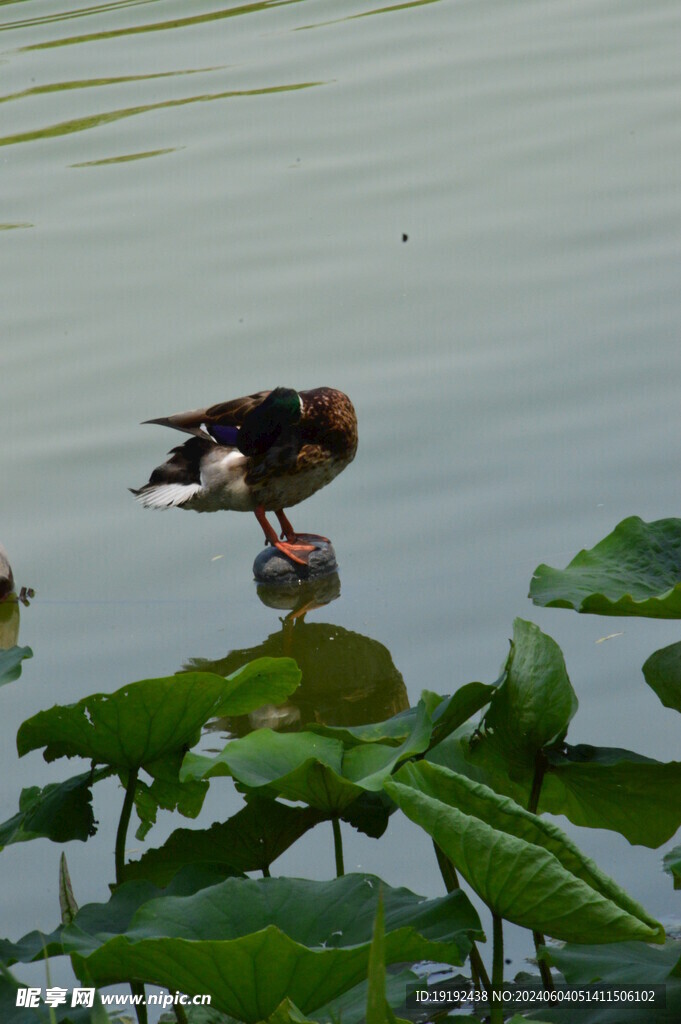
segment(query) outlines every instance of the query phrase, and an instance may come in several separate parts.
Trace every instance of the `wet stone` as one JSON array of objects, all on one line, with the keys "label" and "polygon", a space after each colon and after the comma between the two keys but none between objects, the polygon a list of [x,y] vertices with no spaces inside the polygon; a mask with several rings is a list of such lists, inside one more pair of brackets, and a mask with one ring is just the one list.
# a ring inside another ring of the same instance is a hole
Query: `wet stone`
[{"label": "wet stone", "polygon": [[290,586],[297,583],[321,578],[336,572],[338,568],[334,549],[331,543],[314,540],[315,550],[310,552],[307,565],[303,566],[293,562],[277,549],[273,547],[267,547],[258,554],[253,565],[253,573],[257,582],[272,585]]}]

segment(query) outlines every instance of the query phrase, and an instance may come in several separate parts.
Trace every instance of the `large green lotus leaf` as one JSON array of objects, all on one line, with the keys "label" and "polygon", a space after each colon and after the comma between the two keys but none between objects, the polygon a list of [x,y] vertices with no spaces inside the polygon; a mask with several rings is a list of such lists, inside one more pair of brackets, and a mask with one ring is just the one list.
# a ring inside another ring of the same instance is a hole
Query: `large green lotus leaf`
[{"label": "large green lotus leaf", "polygon": [[210,717],[243,714],[267,703],[281,703],[297,686],[300,676],[297,666],[289,659],[268,659],[253,661],[227,679],[210,673],[184,673],[169,677],[145,680],[129,684],[110,694],[93,694],[72,705],[60,706],[39,713],[23,723],[16,738],[20,756],[34,749],[45,747],[44,756],[47,761],[63,756],[79,756],[125,770],[136,769],[197,741],[201,727]]},{"label": "large green lotus leaf", "polygon": [[[155,773],[163,763],[167,770],[161,777],[155,776],[151,785],[138,778],[134,796],[135,808],[140,820],[140,825],[136,832],[136,838],[143,840],[155,822],[159,808],[170,811],[177,810],[185,817],[196,818],[200,812],[208,789],[208,784],[199,782],[179,782],[178,774],[184,751],[176,751],[171,755],[154,763],[153,768],[146,766],[144,770]],[[121,773],[121,781],[124,788],[126,784],[125,773]]]},{"label": "large green lotus leaf", "polygon": [[[496,692],[497,684],[484,684],[480,682],[472,682],[462,686],[450,696],[441,701],[432,711],[433,730],[431,740],[431,746],[440,742],[470,719],[474,714],[487,704]],[[434,695],[428,691],[424,691],[421,697],[426,699]]]},{"label": "large green lotus leaf", "polygon": [[235,815],[226,822],[216,823],[206,830],[179,829],[173,832],[162,847],[150,850],[139,860],[126,863],[124,879],[145,878],[163,886],[186,864],[220,864],[235,872],[246,872],[266,869],[303,834],[324,818],[322,813],[311,808],[292,807],[278,802],[254,797]]},{"label": "large green lotus leaf", "polygon": [[404,760],[423,753],[427,750],[431,740],[432,724],[425,702],[419,702],[412,731],[398,747],[389,747],[381,744],[369,743],[358,745],[344,752],[342,767],[343,775],[362,787],[362,789],[371,792],[380,792],[386,779],[398,764]]},{"label": "large green lotus leaf", "polygon": [[280,795],[287,799],[307,803],[312,807],[337,815],[350,805],[363,791],[361,787],[342,776],[343,745],[338,741],[309,733],[281,734],[268,729],[260,729],[238,740],[230,741],[221,753],[213,757],[188,753],[185,757],[180,774],[181,781],[205,779],[217,776],[230,775],[243,785],[265,796],[274,797]]},{"label": "large green lotus leaf", "polygon": [[668,941],[663,948],[655,948],[641,942],[632,942],[602,945],[598,947],[570,944],[560,947],[548,946],[541,949],[542,958],[559,969],[570,984],[579,985],[591,984],[599,981],[614,984],[664,984],[681,959],[681,944],[677,941]]},{"label": "large green lotus leaf", "polygon": [[332,726],[321,723],[308,723],[305,728],[314,734],[341,741],[347,749],[356,745],[368,743],[381,743],[398,747],[412,733],[417,713],[417,707],[411,707],[383,721],[355,726]]},{"label": "large green lotus leaf", "polygon": [[664,870],[670,873],[673,877],[675,889],[681,889],[681,846],[677,846],[667,853],[663,859]]},{"label": "large green lotus leaf", "polygon": [[570,985],[581,986],[601,982],[617,985],[636,984],[646,986],[657,984],[665,984],[667,1005],[666,1009],[652,1009],[644,1004],[629,1006],[624,1011],[620,1005],[608,1006],[598,1002],[589,1007],[580,1005],[577,1015],[574,1009],[543,1011],[542,1015],[547,1021],[559,1024],[600,1024],[677,1024],[681,1017],[681,982],[674,977],[681,955],[681,943],[669,942],[662,948],[653,948],[642,942],[628,942],[601,946],[567,945],[561,948],[552,946],[540,948],[540,956],[550,964],[558,968]]},{"label": "large green lotus leaf", "polygon": [[681,643],[675,643],[653,653],[643,665],[643,673],[646,681],[656,694],[664,706],[681,712]]},{"label": "large green lotus leaf", "polygon": [[[521,1017],[520,1014],[515,1014],[509,1021],[506,1021],[506,1024],[526,1024],[526,1020],[527,1021],[531,1019],[528,1017]],[[534,1018],[535,1024],[548,1024],[548,1021],[540,1021],[539,1018],[535,1019]],[[476,1018],[472,1017],[469,1019],[472,1021],[476,1020]]]},{"label": "large green lotus leaf", "polygon": [[[549,767],[543,779],[537,812],[565,816],[576,825],[593,828],[602,828],[621,833],[632,844],[657,848],[674,835],[681,824],[681,762],[660,763],[627,750],[566,744],[561,751],[549,751]],[[484,784],[524,806],[528,805],[533,777],[530,772],[511,778],[509,762],[487,737],[474,736],[471,730],[462,729],[427,754],[428,761],[448,768]]]},{"label": "large green lotus leaf", "polygon": [[[549,1024],[550,1018],[545,1017],[547,1010],[536,1011],[541,1014],[541,1020],[537,1017],[527,1016],[519,1014],[515,1014],[512,1018],[504,1020],[504,1024],[527,1024],[528,1021],[532,1020],[534,1024]],[[467,1018],[470,1022],[470,1024],[479,1024],[479,1018]],[[457,1016],[456,1020],[456,1024],[459,1024],[459,1019]],[[581,1016],[580,1018],[580,1024],[581,1024]]]},{"label": "large green lotus leaf", "polygon": [[[315,1020],[327,1024],[338,1024],[339,1020],[343,1024],[365,1024],[366,1020],[368,986],[368,982],[364,981],[349,992],[314,1011]],[[421,978],[411,970],[404,969],[396,973],[386,972],[385,989],[386,1001],[393,1011],[404,1010],[405,996],[408,986],[414,986]]]},{"label": "large green lotus leaf", "polygon": [[[29,987],[28,983],[14,979],[10,972],[0,974],[0,1019],[3,1024],[69,1024],[94,1024],[95,1020],[93,1009],[78,1008],[73,1009],[69,1006],[60,1006],[49,1010],[43,1002],[36,1008],[17,1005],[17,989]],[[29,983],[39,988],[40,980],[36,985],[35,978]]]},{"label": "large green lotus leaf", "polygon": [[403,743],[414,730],[419,714],[426,711],[431,723],[430,745],[439,742],[463,723],[488,702],[496,687],[478,682],[473,682],[464,685],[448,698],[429,691],[423,691],[418,706],[410,708],[382,722],[352,727],[330,726],[319,724],[308,725],[307,729],[320,735],[341,740],[346,747],[367,743],[385,743],[397,746]]},{"label": "large green lotus leaf", "polygon": [[397,808],[384,791],[376,792],[364,791],[361,796],[346,808],[339,816],[342,820],[347,822],[354,828],[372,838],[380,838],[386,830],[390,816]]},{"label": "large green lotus leaf", "polygon": [[368,982],[367,995],[366,1024],[387,1024],[386,1017],[385,980],[386,976],[384,946],[385,942],[384,913],[382,896],[379,891],[379,896],[369,957],[367,977]]},{"label": "large green lotus leaf", "polygon": [[[211,993],[213,1007],[242,1021],[260,1021],[272,1015],[286,997],[306,1015],[366,980],[372,928],[380,888],[385,904],[385,963],[431,959],[446,963],[461,964],[470,950],[471,938],[482,935],[476,912],[461,891],[430,901],[402,889],[391,889],[374,876],[348,875],[330,882],[316,882],[299,879],[231,879],[185,898],[167,897],[150,901],[136,912],[125,934],[109,939],[88,955],[80,935],[74,962],[78,974],[81,962],[98,986],[136,978],[191,994]],[[64,946],[68,949],[68,930],[64,931]]]},{"label": "large green lotus leaf", "polygon": [[92,806],[92,795],[91,788],[94,782],[108,774],[108,769],[94,774],[89,772],[75,776],[63,782],[50,784],[44,788],[34,787],[22,790],[18,813],[0,825],[0,849],[7,845],[42,837],[61,843],[76,839],[84,841],[95,834],[96,830]]},{"label": "large green lotus leaf", "polygon": [[[135,791],[135,807],[141,822],[135,837],[142,840],[156,820],[157,810],[177,810],[185,817],[196,818],[201,811],[208,788],[208,782],[194,781],[180,782],[179,773],[185,752],[183,748],[175,750],[161,758],[144,765],[144,770],[154,778],[150,786],[139,778]],[[121,773],[121,783],[125,787],[127,781],[125,773]]]},{"label": "large green lotus leaf", "polygon": [[5,650],[0,650],[0,686],[13,681],[21,675],[21,664],[23,660],[32,657],[33,652],[30,647],[23,647],[15,646]]},{"label": "large green lotus leaf", "polygon": [[481,784],[428,762],[405,765],[384,787],[402,810],[430,834],[492,911],[513,922],[563,940],[597,943],[638,939],[653,942],[664,942],[664,928],[577,848],[555,825],[533,814]]},{"label": "large green lotus leaf", "polygon": [[565,747],[564,752],[551,752],[549,756],[550,766],[544,778],[539,804],[539,811],[565,815],[576,825],[613,830],[624,835],[630,843],[656,849],[673,836],[681,825],[681,762],[660,763],[627,750],[579,745]]},{"label": "large green lotus leaf", "polygon": [[636,516],[624,520],[605,538],[592,549],[580,551],[563,571],[542,564],[536,569],[530,587],[530,596],[536,605],[572,608],[580,612],[622,616],[642,616],[658,618],[681,618],[681,520],[672,518],[646,523]]},{"label": "large green lotus leaf", "polygon": [[384,912],[382,895],[379,891],[379,898],[374,925],[373,935],[369,953],[369,958],[367,974],[367,994],[365,1020],[366,1024],[406,1024],[406,1022],[397,1022],[387,998],[385,951],[385,937]]},{"label": "large green lotus leaf", "polygon": [[430,763],[442,766],[467,777],[473,781],[481,783],[501,794],[510,797],[522,806],[527,806],[531,791],[533,771],[527,769],[523,775],[517,770],[511,778],[509,761],[501,749],[492,743],[490,736],[482,735],[470,723],[463,726],[429,751],[424,759]]},{"label": "large green lotus leaf", "polygon": [[[4,965],[10,965],[17,962],[30,962],[36,960],[43,959],[45,955],[52,956],[61,955],[63,951],[61,939],[62,928],[60,926],[49,934],[35,930],[28,933],[16,942],[6,939],[0,939],[0,962]],[[4,1021],[4,1017],[0,1016],[0,1020]]]},{"label": "large green lotus leaf", "polygon": [[93,903],[83,905],[77,912],[66,934],[64,926],[60,926],[49,934],[35,930],[28,933],[15,942],[5,939],[0,939],[0,962],[7,964],[18,962],[31,962],[42,959],[46,956],[64,955],[64,935],[68,934],[68,948],[90,952],[107,939],[126,932],[134,915],[139,908],[154,899],[166,896],[186,896],[224,881],[225,871],[210,865],[192,866],[179,871],[169,885],[163,889],[146,880],[140,879],[117,886],[107,904]]},{"label": "large green lotus leaf", "polygon": [[280,796],[290,800],[302,801],[319,810],[335,815],[342,813],[364,792],[379,792],[385,780],[400,761],[427,750],[430,734],[430,722],[426,707],[421,706],[408,737],[397,747],[375,742],[361,743],[346,749],[341,741],[309,732],[295,733],[280,733],[264,728],[227,743],[223,751],[213,758],[189,753],[185,757],[180,777],[183,781],[203,779],[221,775],[231,775],[242,785],[271,797]]},{"label": "large green lotus leaf", "polygon": [[494,693],[484,719],[484,731],[491,734],[492,742],[508,759],[513,777],[533,769],[537,752],[564,735],[578,705],[577,699],[568,677],[562,653],[556,642],[532,623],[518,618],[514,623],[513,639],[503,680]]},{"label": "large green lotus leaf", "polygon": [[[306,1016],[287,998],[279,1005],[272,1015],[267,1018],[267,1024],[317,1024],[319,1023]],[[227,1021],[230,1019],[223,1015],[223,1020]]]}]

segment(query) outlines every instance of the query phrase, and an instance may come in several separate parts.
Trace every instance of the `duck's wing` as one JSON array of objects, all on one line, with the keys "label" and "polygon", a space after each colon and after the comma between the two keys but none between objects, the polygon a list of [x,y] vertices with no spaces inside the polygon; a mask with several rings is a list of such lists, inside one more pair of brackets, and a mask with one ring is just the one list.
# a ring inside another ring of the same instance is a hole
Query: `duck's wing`
[{"label": "duck's wing", "polygon": [[[208,407],[172,415],[168,417],[152,419],[143,422],[167,426],[200,437],[215,440],[217,436],[208,428],[215,427],[240,427],[247,415],[260,404],[271,392],[262,391],[257,393],[231,400]],[[233,439],[230,443],[236,443]],[[220,434],[219,430],[215,433]]]}]

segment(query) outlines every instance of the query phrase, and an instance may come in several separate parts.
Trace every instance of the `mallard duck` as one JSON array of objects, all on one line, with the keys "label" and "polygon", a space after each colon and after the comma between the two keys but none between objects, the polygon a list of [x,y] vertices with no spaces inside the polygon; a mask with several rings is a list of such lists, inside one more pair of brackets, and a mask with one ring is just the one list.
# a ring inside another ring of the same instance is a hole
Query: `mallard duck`
[{"label": "mallard duck", "polygon": [[7,553],[1,543],[0,545],[0,602],[12,592],[14,588],[14,581],[12,571]]},{"label": "mallard duck", "polygon": [[[178,507],[207,513],[219,510],[253,511],[268,542],[298,564],[306,565],[315,541],[328,541],[319,535],[296,533],[283,510],[301,502],[335,478],[354,458],[357,446],[357,422],[353,405],[345,394],[328,386],[300,392],[279,386],[272,391],[264,391],[201,409],[144,422],[167,426],[193,435],[187,442],[171,450],[169,459],[154,470],[147,484],[132,492],[144,507],[160,509]],[[282,530],[280,539],[266,517],[266,511],[274,511]]]}]

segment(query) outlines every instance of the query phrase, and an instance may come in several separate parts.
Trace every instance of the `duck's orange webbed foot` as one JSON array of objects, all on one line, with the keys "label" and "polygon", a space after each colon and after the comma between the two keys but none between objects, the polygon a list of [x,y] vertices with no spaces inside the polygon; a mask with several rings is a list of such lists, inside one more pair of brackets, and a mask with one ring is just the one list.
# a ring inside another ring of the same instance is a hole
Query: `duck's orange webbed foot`
[{"label": "duck's orange webbed foot", "polygon": [[296,533],[295,538],[304,542],[312,542],[314,547],[314,542],[320,543],[331,544],[330,539],[321,535],[309,533]]},{"label": "duck's orange webbed foot", "polygon": [[281,538],[293,543],[300,541],[320,542],[330,544],[329,538],[320,535],[309,533],[299,533],[295,531],[292,525],[286,516],[283,510],[276,510],[275,513],[278,519],[282,529]]},{"label": "duck's orange webbed foot", "polygon": [[315,545],[277,540],[274,547],[290,559],[297,564],[307,567],[310,553],[316,550]]},{"label": "duck's orange webbed foot", "polygon": [[290,530],[286,540],[280,540],[266,517],[264,507],[258,506],[254,511],[255,515],[263,530],[266,541],[295,563],[307,567],[310,553],[315,550],[315,545],[302,542],[300,537],[293,531],[284,515],[284,519]]}]

